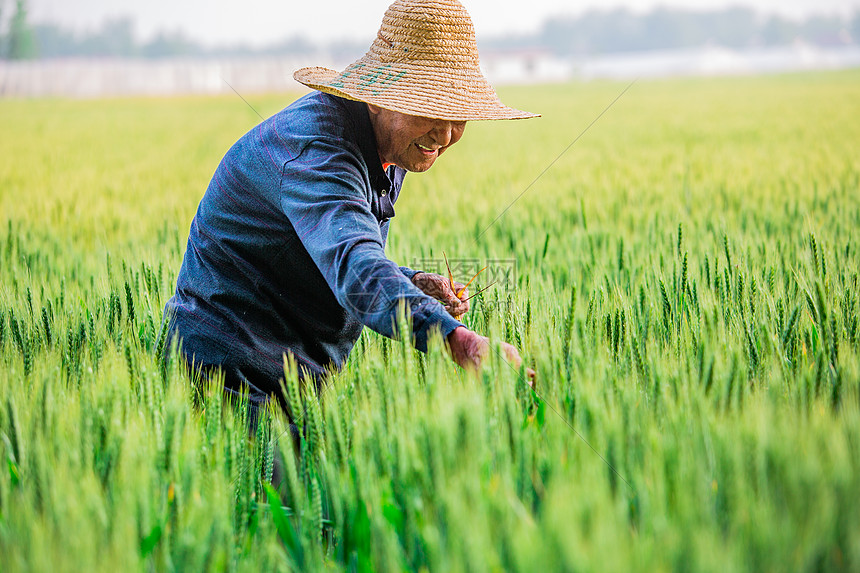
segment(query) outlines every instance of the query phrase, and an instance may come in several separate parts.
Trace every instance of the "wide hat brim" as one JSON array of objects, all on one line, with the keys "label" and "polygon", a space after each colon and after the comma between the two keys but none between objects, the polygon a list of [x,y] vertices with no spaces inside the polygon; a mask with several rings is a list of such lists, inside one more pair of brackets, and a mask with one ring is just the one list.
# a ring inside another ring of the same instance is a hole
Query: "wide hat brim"
[{"label": "wide hat brim", "polygon": [[539,115],[505,106],[481,72],[473,25],[467,11],[457,0],[396,0],[387,10],[376,38],[366,54],[341,72],[319,67],[302,68],[294,73],[294,78],[305,86],[345,98],[364,102],[401,113],[451,121],[526,119]]},{"label": "wide hat brim", "polygon": [[348,99],[369,103],[391,110],[406,114],[453,121],[524,119],[536,117],[540,115],[508,107],[502,103],[484,78],[460,78],[450,77],[442,78],[426,69],[415,69],[415,66],[365,65],[360,60],[341,72],[321,67],[309,67],[298,70],[294,73],[294,79],[307,87]]}]

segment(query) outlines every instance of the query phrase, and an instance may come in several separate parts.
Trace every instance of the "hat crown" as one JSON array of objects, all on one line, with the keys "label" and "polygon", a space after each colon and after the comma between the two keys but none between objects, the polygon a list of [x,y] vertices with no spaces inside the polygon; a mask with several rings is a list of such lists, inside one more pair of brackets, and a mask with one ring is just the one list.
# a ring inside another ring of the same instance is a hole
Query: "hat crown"
[{"label": "hat crown", "polygon": [[306,86],[341,97],[365,102],[403,114],[455,121],[529,118],[537,115],[505,106],[481,72],[474,29],[470,16],[459,0],[397,0],[387,9],[376,37],[367,53],[340,72],[318,67],[303,68],[294,72],[294,78]]},{"label": "hat crown", "polygon": [[437,65],[446,63],[455,66],[480,66],[474,27],[468,12],[457,0],[396,0],[386,11],[376,38],[369,51],[383,63],[431,61]]}]

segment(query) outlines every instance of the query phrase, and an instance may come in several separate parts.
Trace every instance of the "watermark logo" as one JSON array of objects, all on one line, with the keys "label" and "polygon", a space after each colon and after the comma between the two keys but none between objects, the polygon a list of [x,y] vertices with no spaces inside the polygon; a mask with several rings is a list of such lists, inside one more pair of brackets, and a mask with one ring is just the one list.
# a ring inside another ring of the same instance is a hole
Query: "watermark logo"
[{"label": "watermark logo", "polygon": [[490,284],[504,292],[510,292],[516,289],[517,283],[516,260],[512,258],[499,259],[457,258],[448,259],[447,264],[444,258],[416,258],[411,261],[411,268],[429,273],[435,273],[448,278],[448,266],[455,281],[464,284],[481,272],[469,288],[473,292]]},{"label": "watermark logo", "polygon": [[[402,277],[391,273],[391,262],[385,260],[368,264],[359,269],[350,268],[347,281],[351,285],[341,302],[352,317],[364,321],[361,317],[372,317],[386,320],[389,315],[403,305],[407,314],[414,315],[431,302],[425,297],[416,297],[414,291]],[[498,293],[511,293],[517,286],[516,259],[449,259],[447,266],[444,258],[416,258],[411,261],[412,268],[424,272],[437,274],[448,279],[448,265],[455,282],[466,284],[481,271],[468,288],[469,297],[475,296],[485,289],[492,289]],[[482,300],[482,307],[486,312],[501,306],[506,308],[508,297],[501,300]]]}]

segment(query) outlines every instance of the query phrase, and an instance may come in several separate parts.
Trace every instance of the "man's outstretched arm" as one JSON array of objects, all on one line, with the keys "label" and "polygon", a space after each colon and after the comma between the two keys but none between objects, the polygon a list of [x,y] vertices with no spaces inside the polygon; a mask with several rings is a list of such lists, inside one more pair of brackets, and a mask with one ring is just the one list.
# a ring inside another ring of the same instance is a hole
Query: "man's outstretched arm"
[{"label": "man's outstretched arm", "polygon": [[[452,360],[465,369],[474,372],[480,371],[481,367],[491,352],[489,339],[462,326],[455,329],[446,337]],[[502,342],[500,346],[505,354],[505,359],[515,368],[519,368],[522,361],[516,348],[510,344]],[[529,385],[534,388],[536,373],[530,368],[526,368]]]}]

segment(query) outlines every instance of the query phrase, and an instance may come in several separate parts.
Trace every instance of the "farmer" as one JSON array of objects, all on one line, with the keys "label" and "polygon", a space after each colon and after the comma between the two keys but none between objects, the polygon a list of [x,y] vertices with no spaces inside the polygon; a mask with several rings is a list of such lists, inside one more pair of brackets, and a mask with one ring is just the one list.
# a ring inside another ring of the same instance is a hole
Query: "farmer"
[{"label": "farmer", "polygon": [[[457,318],[468,310],[467,292],[455,293],[447,277],[400,267],[385,256],[384,248],[406,171],[424,172],[463,135],[466,121],[527,118],[535,115],[504,106],[480,72],[474,32],[468,12],[455,0],[397,0],[386,12],[379,31],[367,54],[340,73],[319,67],[298,69],[294,79],[315,90],[247,132],[227,153],[216,170],[194,218],[175,293],[164,310],[189,365],[204,373],[221,370],[228,394],[247,392],[254,410],[274,394],[279,400],[285,354],[293,356],[303,377],[319,381],[328,370],[341,368],[364,325],[387,337],[395,337],[398,311],[409,314],[415,348],[425,351],[432,330],[446,338],[452,360],[465,368],[478,369],[490,350],[488,339],[466,328]],[[509,362],[519,366],[520,358],[513,346],[502,344]]]}]

